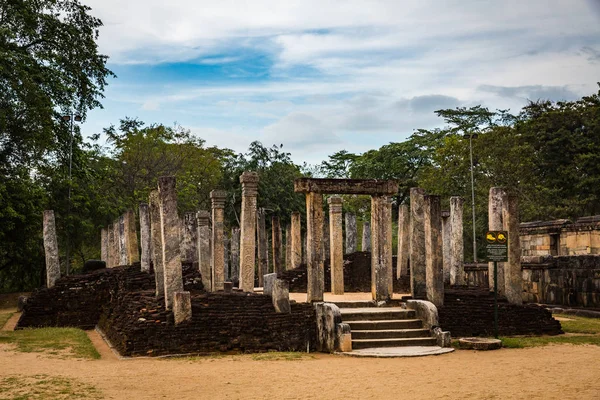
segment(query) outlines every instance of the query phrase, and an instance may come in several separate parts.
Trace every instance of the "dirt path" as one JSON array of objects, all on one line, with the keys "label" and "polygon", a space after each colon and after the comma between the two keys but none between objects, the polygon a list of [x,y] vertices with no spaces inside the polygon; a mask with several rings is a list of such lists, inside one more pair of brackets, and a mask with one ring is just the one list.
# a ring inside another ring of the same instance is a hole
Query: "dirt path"
[{"label": "dirt path", "polygon": [[94,361],[55,359],[32,353],[17,353],[2,345],[0,349],[0,376],[44,374],[74,378],[97,387],[108,399],[216,399],[297,399],[316,398],[339,399],[434,399],[600,399],[600,347],[564,345],[524,349],[505,349],[489,352],[459,351],[442,356],[396,359],[363,359],[321,354],[295,361],[254,361],[251,355],[215,358],[187,359],[144,359],[118,360],[102,351],[103,359]]},{"label": "dirt path", "polygon": [[19,319],[21,315],[21,313],[19,312],[15,312],[2,328],[3,331],[14,331],[14,330]]}]

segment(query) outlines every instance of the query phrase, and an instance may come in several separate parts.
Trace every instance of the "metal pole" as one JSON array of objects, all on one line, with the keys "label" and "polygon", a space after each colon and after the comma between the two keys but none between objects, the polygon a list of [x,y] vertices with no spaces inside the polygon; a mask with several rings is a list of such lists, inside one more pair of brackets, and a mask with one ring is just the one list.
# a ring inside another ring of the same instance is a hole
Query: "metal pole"
[{"label": "metal pole", "polygon": [[474,185],[473,156],[472,141],[473,135],[471,134],[469,135],[470,153],[471,186],[472,196],[472,219],[473,241],[473,259],[475,264],[477,264],[477,246],[476,241],[475,208],[475,198]]},{"label": "metal pole", "polygon": [[[72,181],[71,183],[72,175],[72,156],[73,136],[74,118],[74,114],[75,113],[71,112],[70,117],[70,136],[69,159],[69,168],[68,191],[67,219],[67,221],[70,221],[71,199],[71,189]],[[66,256],[66,275],[70,275],[70,232],[71,231],[67,230]]]},{"label": "metal pole", "polygon": [[498,313],[497,294],[498,290],[497,281],[497,263],[495,260],[493,263],[494,283],[494,331],[495,337],[497,340],[498,336]]}]

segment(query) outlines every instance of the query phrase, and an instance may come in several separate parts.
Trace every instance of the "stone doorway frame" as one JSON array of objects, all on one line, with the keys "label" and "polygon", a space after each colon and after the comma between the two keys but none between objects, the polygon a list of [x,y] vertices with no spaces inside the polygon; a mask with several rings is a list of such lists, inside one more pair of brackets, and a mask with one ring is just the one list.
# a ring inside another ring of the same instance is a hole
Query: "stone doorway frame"
[{"label": "stone doorway frame", "polygon": [[323,194],[348,194],[371,195],[371,230],[372,234],[371,267],[371,291],[374,300],[383,301],[390,299],[393,293],[392,258],[392,216],[390,196],[398,194],[398,182],[391,180],[361,179],[333,179],[299,178],[294,181],[294,192],[306,194],[307,238],[307,302],[323,301],[324,295],[324,260],[322,254],[323,228]]}]

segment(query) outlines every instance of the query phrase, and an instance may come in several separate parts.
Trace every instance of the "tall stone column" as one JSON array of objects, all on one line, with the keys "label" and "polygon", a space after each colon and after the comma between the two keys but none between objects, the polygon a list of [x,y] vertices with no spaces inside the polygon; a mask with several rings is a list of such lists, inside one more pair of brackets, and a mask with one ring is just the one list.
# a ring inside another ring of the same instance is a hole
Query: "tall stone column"
[{"label": "tall stone column", "polygon": [[283,264],[281,256],[281,246],[282,236],[279,217],[277,216],[272,216],[271,220],[272,234],[272,248],[273,268],[273,272],[279,274],[283,272]]},{"label": "tall stone column", "polygon": [[345,213],[345,231],[346,245],[345,254],[349,254],[353,253],[357,251],[357,235],[356,216],[352,213]]},{"label": "tall stone column", "polygon": [[362,238],[361,249],[363,252],[367,252],[371,251],[371,226],[369,221],[365,221],[363,224]]},{"label": "tall stone column", "polygon": [[224,282],[231,282],[232,280],[230,267],[231,261],[231,253],[230,249],[231,243],[230,237],[224,232],[223,244],[224,252]]},{"label": "tall stone column", "polygon": [[198,239],[198,255],[199,269],[203,285],[206,291],[212,291],[212,278],[210,252],[210,237],[211,233],[209,224],[210,214],[208,211],[202,210],[197,212],[196,217],[197,215]]},{"label": "tall stone column", "polygon": [[162,234],[162,253],[164,272],[164,277],[165,309],[172,309],[175,293],[183,291],[182,267],[181,263],[180,242],[180,222],[177,210],[177,203],[176,182],[175,177],[169,176],[164,177],[159,177],[158,182],[160,205],[160,211]]},{"label": "tall stone column", "polygon": [[151,228],[150,219],[149,208],[148,204],[144,203],[140,203],[139,206],[140,232],[141,254],[141,270],[146,272],[150,272],[151,252]]},{"label": "tall stone column", "polygon": [[464,199],[460,197],[454,196],[450,198],[450,208],[451,240],[450,247],[451,245],[451,251],[450,285],[465,285],[464,260],[464,249],[463,226],[463,209]]},{"label": "tall stone column", "polygon": [[212,204],[212,221],[213,225],[212,234],[212,240],[211,247],[213,275],[212,279],[213,283],[213,291],[224,290],[225,270],[225,261],[224,257],[225,253],[224,244],[224,208],[227,195],[225,191],[221,190],[214,190],[210,192],[210,196]]},{"label": "tall stone column", "polygon": [[428,195],[424,197],[424,211],[426,266],[426,273],[427,299],[438,307],[442,306],[444,302],[444,295],[443,252],[441,209],[440,196]]},{"label": "tall stone column", "polygon": [[108,261],[109,261],[108,256],[108,229],[106,228],[101,228],[101,260],[105,261],[107,267],[109,266]]},{"label": "tall stone column", "polygon": [[343,268],[344,262],[343,255],[343,241],[342,218],[342,198],[338,196],[333,196],[328,198],[329,212],[330,253],[329,257],[330,261],[331,277],[331,292],[334,294],[344,294],[344,272]]},{"label": "tall stone column", "polygon": [[371,270],[371,284],[373,300],[381,301],[390,299],[393,294],[392,241],[392,227],[391,204],[389,197],[381,195],[371,196],[371,221],[372,233]]},{"label": "tall stone column", "polygon": [[181,257],[183,263],[192,263],[196,261],[198,256],[197,243],[197,227],[196,212],[185,212],[182,223]]},{"label": "tall stone column", "polygon": [[230,278],[233,283],[233,287],[239,287],[240,279],[240,228],[234,227],[231,231],[231,269]]},{"label": "tall stone column", "polygon": [[120,252],[121,247],[119,231],[119,223],[118,219],[113,221],[112,228],[112,241],[111,245],[112,251],[112,262],[111,267],[115,267],[120,265],[121,257],[121,250]]},{"label": "tall stone column", "polygon": [[135,214],[133,210],[127,210],[124,216],[125,238],[126,249],[127,259],[127,265],[131,265],[140,261],[140,257],[139,250],[137,234]]},{"label": "tall stone column", "polygon": [[401,204],[399,207],[398,230],[397,267],[397,279],[400,279],[400,277],[409,275],[410,238],[410,221],[411,219],[409,207],[405,204]]},{"label": "tall stone column", "polygon": [[160,297],[164,296],[164,262],[162,254],[162,229],[161,222],[160,199],[158,190],[152,190],[149,195],[149,206],[152,249],[152,257],[156,289],[156,297]]},{"label": "tall stone column", "polygon": [[266,226],[266,217],[264,208],[259,208],[257,212],[257,235],[258,241],[257,245],[258,265],[258,275],[259,287],[264,287],[264,275],[268,273],[268,246]]},{"label": "tall stone column", "polygon": [[[506,193],[504,189],[499,187],[492,187],[489,191],[488,218],[489,228],[490,231],[503,230],[503,209],[506,204]],[[498,288],[498,295],[505,295],[504,270],[504,263],[498,262],[497,264]],[[494,281],[493,264],[491,261],[488,265],[489,287],[492,292],[494,288]]]},{"label": "tall stone column", "polygon": [[306,247],[307,251],[307,302],[323,301],[324,287],[324,265],[322,257],[323,207],[323,195],[310,192],[306,194],[307,218],[307,243]]},{"label": "tall stone column", "polygon": [[291,268],[294,269],[298,268],[302,262],[302,246],[301,223],[301,216],[300,212],[292,212],[291,217]]},{"label": "tall stone column", "polygon": [[290,224],[286,224],[285,233],[285,257],[284,270],[292,269],[291,268],[291,226]]},{"label": "tall stone column", "polygon": [[443,274],[444,284],[450,284],[451,255],[451,232],[450,215],[449,211],[441,211],[441,231],[443,247],[442,251],[443,267]]},{"label": "tall stone column", "polygon": [[55,218],[53,210],[44,210],[43,217],[43,238],[45,254],[46,268],[46,284],[48,288],[54,287],[57,280],[60,279],[60,268],[57,237],[56,233]]},{"label": "tall stone column", "polygon": [[411,283],[411,294],[414,299],[427,299],[426,282],[425,238],[424,211],[424,199],[425,191],[421,188],[410,188],[410,205],[411,209],[410,230],[410,261]]},{"label": "tall stone column", "polygon": [[125,218],[125,214],[119,216],[117,225],[118,225],[119,254],[119,265],[127,265],[128,263],[127,239],[126,231]]},{"label": "tall stone column", "polygon": [[327,217],[324,213],[323,230],[323,235],[322,258],[324,261],[330,258],[330,223]]},{"label": "tall stone column", "polygon": [[241,262],[240,283],[240,288],[246,292],[254,292],[255,269],[256,237],[257,203],[259,175],[255,172],[245,171],[240,177],[240,181],[242,185],[241,238],[241,251],[240,258]]},{"label": "tall stone column", "polygon": [[302,242],[302,263],[308,265],[308,258],[307,239],[308,235],[306,233],[303,235]]},{"label": "tall stone column", "polygon": [[511,194],[506,197],[506,207],[504,207],[504,213],[503,218],[504,228],[508,233],[509,246],[508,251],[508,261],[504,267],[505,294],[508,300],[512,304],[522,304],[523,280],[521,265],[521,252],[519,230],[519,217],[518,196]]}]

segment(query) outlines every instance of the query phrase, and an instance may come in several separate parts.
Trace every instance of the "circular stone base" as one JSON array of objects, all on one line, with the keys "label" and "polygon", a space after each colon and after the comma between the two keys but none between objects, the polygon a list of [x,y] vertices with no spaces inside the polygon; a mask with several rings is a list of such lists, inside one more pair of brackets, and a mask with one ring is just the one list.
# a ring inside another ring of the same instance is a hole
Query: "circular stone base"
[{"label": "circular stone base", "polygon": [[493,350],[502,348],[502,342],[498,339],[470,337],[472,338],[465,338],[459,339],[459,345],[461,349],[484,350]]}]

